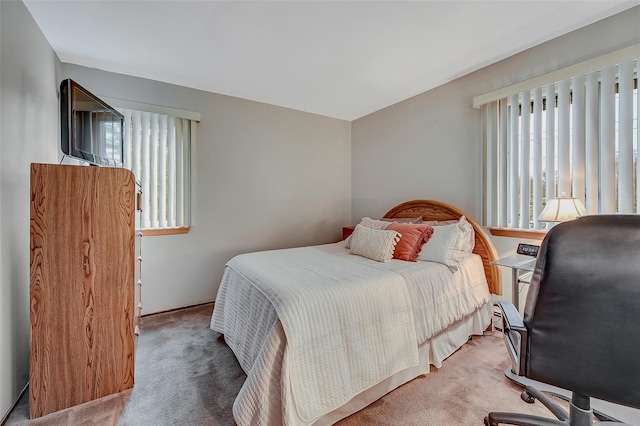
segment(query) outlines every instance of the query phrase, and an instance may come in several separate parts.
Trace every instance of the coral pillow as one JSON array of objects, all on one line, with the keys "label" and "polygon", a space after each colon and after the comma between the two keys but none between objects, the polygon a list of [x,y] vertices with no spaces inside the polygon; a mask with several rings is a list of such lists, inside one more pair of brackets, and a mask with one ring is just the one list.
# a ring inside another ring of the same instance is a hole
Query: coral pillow
[{"label": "coral pillow", "polygon": [[392,222],[386,230],[395,231],[401,234],[401,238],[394,248],[393,258],[402,260],[415,262],[423,246],[429,239],[433,232],[433,228],[428,225],[422,225],[394,222]]}]

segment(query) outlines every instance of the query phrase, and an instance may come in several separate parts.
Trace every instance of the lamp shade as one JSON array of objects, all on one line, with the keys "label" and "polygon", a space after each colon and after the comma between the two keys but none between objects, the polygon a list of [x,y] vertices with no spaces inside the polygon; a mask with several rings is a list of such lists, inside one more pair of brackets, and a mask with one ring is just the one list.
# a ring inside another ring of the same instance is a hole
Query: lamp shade
[{"label": "lamp shade", "polygon": [[538,221],[545,222],[561,222],[585,215],[587,213],[583,203],[578,198],[551,198],[545,206],[538,219]]}]

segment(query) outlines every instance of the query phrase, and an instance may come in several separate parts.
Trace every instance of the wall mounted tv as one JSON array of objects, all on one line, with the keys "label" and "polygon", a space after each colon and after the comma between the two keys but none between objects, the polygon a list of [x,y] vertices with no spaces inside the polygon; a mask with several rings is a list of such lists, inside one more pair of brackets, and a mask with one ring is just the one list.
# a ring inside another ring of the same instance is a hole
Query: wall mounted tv
[{"label": "wall mounted tv", "polygon": [[122,167],[124,159],[123,144],[123,128],[124,116],[93,94],[71,79],[61,81],[60,91],[61,141],[61,149],[65,155],[88,162],[94,165],[117,167]]}]

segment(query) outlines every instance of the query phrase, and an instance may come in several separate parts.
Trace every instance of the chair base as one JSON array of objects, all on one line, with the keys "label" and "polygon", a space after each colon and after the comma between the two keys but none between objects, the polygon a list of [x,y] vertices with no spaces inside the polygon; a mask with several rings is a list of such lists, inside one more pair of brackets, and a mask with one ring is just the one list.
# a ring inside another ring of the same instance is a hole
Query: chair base
[{"label": "chair base", "polygon": [[[547,395],[536,388],[528,386],[521,396],[524,401],[532,404],[536,399],[551,411],[552,414],[556,416],[557,420],[545,417],[517,413],[497,412],[491,412],[484,419],[485,426],[496,426],[503,424],[522,426],[592,426],[594,423],[594,415],[593,411],[590,407],[590,398],[577,394],[573,393],[570,404],[570,413],[567,412]],[[625,424],[615,421],[603,421],[596,424],[614,424],[621,425]]]},{"label": "chair base", "polygon": [[[617,422],[627,423],[633,425],[640,425],[640,410],[598,399],[591,398],[591,404],[594,414],[600,421]],[[532,380],[523,376],[519,376],[512,372],[510,366],[503,371],[506,377],[523,388],[529,387],[534,387],[548,394],[558,397],[567,401],[571,401],[571,392],[554,386]]]}]

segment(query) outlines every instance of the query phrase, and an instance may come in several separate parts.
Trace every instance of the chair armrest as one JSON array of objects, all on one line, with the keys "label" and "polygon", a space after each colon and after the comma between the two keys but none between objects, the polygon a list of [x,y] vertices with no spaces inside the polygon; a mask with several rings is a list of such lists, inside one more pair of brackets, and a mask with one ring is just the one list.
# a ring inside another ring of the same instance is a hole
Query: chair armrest
[{"label": "chair armrest", "polygon": [[528,337],[528,332],[518,311],[511,302],[501,301],[497,303],[502,312],[503,324],[504,329],[503,334],[506,346],[510,357],[512,361],[512,373],[522,376],[525,374],[525,362],[527,351]]},{"label": "chair armrest", "polygon": [[518,311],[512,303],[504,301],[500,301],[498,304],[502,311],[502,315],[506,322],[512,329],[526,331],[523,321]]}]

